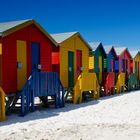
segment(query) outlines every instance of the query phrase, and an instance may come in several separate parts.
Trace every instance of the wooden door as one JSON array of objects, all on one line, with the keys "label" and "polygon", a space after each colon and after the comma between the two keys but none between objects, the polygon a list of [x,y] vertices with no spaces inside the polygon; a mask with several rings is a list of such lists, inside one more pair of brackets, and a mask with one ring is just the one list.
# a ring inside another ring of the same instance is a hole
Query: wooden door
[{"label": "wooden door", "polygon": [[33,42],[31,45],[31,58],[32,66],[31,64],[32,70],[32,72],[36,71],[40,71],[39,70],[37,67],[38,64],[40,64],[40,48],[39,43]]},{"label": "wooden door", "polygon": [[82,71],[82,51],[78,50],[76,52],[76,56],[77,70],[77,78],[79,76]]},{"label": "wooden door", "polygon": [[18,39],[17,44],[17,88],[18,90],[22,90],[22,89],[25,84],[27,80],[27,59],[26,48],[27,50],[26,45],[26,41],[19,41]]},{"label": "wooden door", "polygon": [[68,85],[69,87],[73,87],[74,85],[74,52],[69,51],[68,54]]}]

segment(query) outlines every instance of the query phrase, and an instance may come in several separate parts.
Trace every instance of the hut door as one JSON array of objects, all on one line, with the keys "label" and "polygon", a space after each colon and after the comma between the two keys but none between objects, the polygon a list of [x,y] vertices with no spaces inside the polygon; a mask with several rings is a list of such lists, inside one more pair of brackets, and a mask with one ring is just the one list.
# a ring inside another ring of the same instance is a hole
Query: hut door
[{"label": "hut door", "polygon": [[99,67],[101,73],[102,71],[102,56],[99,56]]},{"label": "hut door", "polygon": [[103,65],[102,60],[103,62],[102,57],[103,56],[99,56],[99,81],[100,85],[102,82],[102,70],[103,68],[102,67]]},{"label": "hut door", "polygon": [[40,48],[39,43],[35,43],[34,41],[31,45],[31,56],[32,68],[32,72],[35,71],[39,71],[40,67],[39,63],[40,65]]},{"label": "hut door", "polygon": [[111,72],[114,72],[114,58],[112,58],[111,61]]},{"label": "hut door", "polygon": [[19,41],[18,39],[17,44],[17,90],[21,90],[25,84],[27,79],[27,62],[26,47],[26,42],[24,41]]},{"label": "hut door", "polygon": [[126,60],[122,59],[122,72],[125,72],[125,61]]},{"label": "hut door", "polygon": [[77,66],[77,78],[79,76],[82,71],[82,51],[78,50],[77,50],[76,54]]},{"label": "hut door", "polygon": [[74,85],[74,53],[70,51],[68,53],[68,85],[69,87],[73,87]]}]

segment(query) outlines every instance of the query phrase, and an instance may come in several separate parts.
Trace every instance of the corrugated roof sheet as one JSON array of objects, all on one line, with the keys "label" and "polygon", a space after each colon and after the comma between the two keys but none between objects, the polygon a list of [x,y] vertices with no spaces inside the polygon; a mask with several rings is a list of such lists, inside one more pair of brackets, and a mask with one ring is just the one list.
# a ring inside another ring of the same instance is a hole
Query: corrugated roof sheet
[{"label": "corrugated roof sheet", "polygon": [[137,55],[139,51],[137,50],[130,50],[132,58],[133,58]]},{"label": "corrugated roof sheet", "polygon": [[124,47],[115,47],[116,54],[119,56],[119,54],[120,56],[122,52],[123,54],[123,51],[126,51],[124,50],[128,48]]},{"label": "corrugated roof sheet", "polygon": [[75,34],[79,32],[65,32],[67,33],[63,33],[51,34],[51,35],[57,43],[61,43]]},{"label": "corrugated roof sheet", "polygon": [[113,46],[114,45],[105,45],[104,48],[107,54],[109,53]]},{"label": "corrugated roof sheet", "polygon": [[92,49],[94,52],[100,44],[102,42],[88,42],[88,43]]},{"label": "corrugated roof sheet", "polygon": [[1,34],[6,31],[12,28],[24,23],[32,19],[27,19],[29,20],[21,20],[17,21],[5,22],[1,22],[0,25],[0,34]]},{"label": "corrugated roof sheet", "polygon": [[17,30],[14,30],[19,27],[19,29],[25,27],[27,25],[33,24],[46,36],[56,45],[57,45],[56,41],[45,31],[47,30],[43,30],[45,29],[33,19],[28,19],[24,20],[14,21],[8,22],[4,22],[0,23],[0,36],[4,37],[5,36]]}]

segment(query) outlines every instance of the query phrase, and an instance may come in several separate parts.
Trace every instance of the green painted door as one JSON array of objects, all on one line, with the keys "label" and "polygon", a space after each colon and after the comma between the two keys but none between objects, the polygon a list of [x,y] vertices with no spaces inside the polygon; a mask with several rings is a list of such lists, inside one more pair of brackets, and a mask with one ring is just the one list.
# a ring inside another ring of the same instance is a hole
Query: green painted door
[{"label": "green painted door", "polygon": [[68,85],[69,87],[73,87],[74,85],[74,53],[70,51],[68,53]]}]

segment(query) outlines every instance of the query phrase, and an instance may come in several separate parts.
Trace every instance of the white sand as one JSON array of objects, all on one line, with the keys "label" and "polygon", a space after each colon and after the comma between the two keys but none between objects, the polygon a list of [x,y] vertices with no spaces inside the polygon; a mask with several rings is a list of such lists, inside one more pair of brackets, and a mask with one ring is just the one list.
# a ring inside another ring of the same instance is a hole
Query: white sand
[{"label": "white sand", "polygon": [[106,97],[101,99],[97,101],[92,101],[87,103],[83,103],[79,105],[67,104],[65,108],[57,109],[46,109],[41,111],[37,111],[33,113],[31,113],[24,117],[20,117],[16,115],[9,116],[7,122],[0,122],[0,140],[11,140],[13,139],[20,140],[24,139],[43,140],[84,140],[140,140],[140,91],[135,92],[127,93],[121,95]]}]

